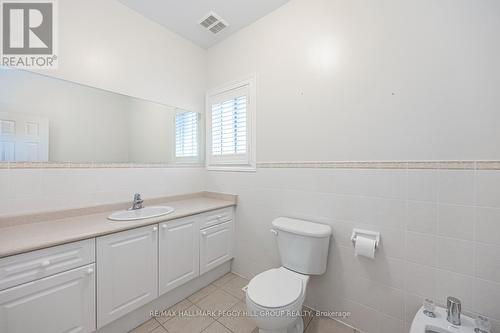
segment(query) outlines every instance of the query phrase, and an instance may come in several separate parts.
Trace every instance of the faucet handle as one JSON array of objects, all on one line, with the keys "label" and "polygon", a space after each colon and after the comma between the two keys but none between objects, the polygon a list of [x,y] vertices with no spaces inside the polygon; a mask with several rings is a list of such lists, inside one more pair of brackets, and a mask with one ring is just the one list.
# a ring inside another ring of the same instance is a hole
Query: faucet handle
[{"label": "faucet handle", "polygon": [[491,323],[488,319],[487,317],[480,315],[479,314],[475,320],[476,328],[473,330],[477,333],[490,333],[491,329]]},{"label": "faucet handle", "polygon": [[423,302],[423,306],[424,310],[423,313],[427,316],[433,318],[435,318],[436,317],[435,312],[435,304],[433,300],[429,299],[425,299]]},{"label": "faucet handle", "polygon": [[135,193],[134,196],[134,200],[141,200],[141,194],[139,193]]}]

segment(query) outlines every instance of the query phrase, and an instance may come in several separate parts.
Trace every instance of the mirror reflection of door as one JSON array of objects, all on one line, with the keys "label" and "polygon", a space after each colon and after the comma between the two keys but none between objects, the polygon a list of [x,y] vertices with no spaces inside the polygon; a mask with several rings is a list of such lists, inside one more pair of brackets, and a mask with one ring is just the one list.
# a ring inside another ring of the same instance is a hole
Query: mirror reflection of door
[{"label": "mirror reflection of door", "polygon": [[47,162],[49,159],[49,121],[47,118],[14,112],[0,112],[0,161],[5,162]]}]

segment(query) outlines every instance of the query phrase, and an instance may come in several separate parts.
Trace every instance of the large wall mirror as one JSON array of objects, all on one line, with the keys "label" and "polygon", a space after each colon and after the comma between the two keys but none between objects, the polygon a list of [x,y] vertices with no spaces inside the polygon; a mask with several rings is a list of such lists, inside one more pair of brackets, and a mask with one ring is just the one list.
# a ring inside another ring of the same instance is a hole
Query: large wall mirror
[{"label": "large wall mirror", "polygon": [[21,70],[0,68],[0,162],[60,162],[83,163],[201,163],[201,115],[195,112],[119,94]]}]

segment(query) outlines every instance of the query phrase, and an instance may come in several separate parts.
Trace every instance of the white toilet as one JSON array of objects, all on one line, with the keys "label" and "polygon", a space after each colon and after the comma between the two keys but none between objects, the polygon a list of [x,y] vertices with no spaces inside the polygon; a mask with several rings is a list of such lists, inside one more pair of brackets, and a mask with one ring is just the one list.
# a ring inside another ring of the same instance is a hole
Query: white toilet
[{"label": "white toilet", "polygon": [[247,310],[252,314],[260,333],[302,333],[304,328],[302,317],[300,316],[303,302],[305,298],[309,275],[322,275],[326,270],[328,251],[330,236],[332,231],[330,226],[291,218],[279,217],[272,222],[273,227],[272,231],[276,236],[282,267],[268,270],[257,275],[249,283],[246,295]]}]

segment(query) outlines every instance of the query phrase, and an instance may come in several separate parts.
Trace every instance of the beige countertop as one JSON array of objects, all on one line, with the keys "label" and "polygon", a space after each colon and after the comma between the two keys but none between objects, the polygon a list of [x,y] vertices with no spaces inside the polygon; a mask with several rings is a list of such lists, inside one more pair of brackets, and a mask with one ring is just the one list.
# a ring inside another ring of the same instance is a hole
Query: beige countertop
[{"label": "beige countertop", "polygon": [[145,200],[145,205],[160,204],[171,206],[175,209],[174,213],[159,217],[134,221],[111,221],[106,218],[113,212],[124,208],[128,204],[121,204],[79,209],[57,212],[45,213],[22,216],[0,218],[0,258],[35,250],[80,240],[92,238],[121,231],[158,223],[222,208],[236,205],[236,196],[232,195],[207,192],[202,192],[174,197]]}]

